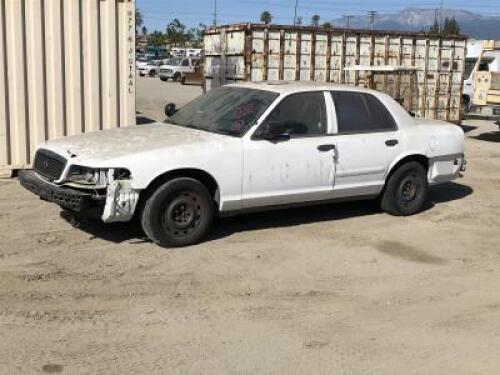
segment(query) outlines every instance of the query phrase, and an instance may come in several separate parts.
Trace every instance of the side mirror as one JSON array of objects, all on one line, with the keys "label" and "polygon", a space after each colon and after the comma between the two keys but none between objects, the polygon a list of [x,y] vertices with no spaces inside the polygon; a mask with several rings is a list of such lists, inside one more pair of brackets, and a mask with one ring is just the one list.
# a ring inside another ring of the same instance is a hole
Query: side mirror
[{"label": "side mirror", "polygon": [[164,108],[165,114],[168,118],[169,117],[173,116],[177,111],[176,106],[174,103],[167,103],[165,106],[165,110]]},{"label": "side mirror", "polygon": [[279,121],[266,121],[263,131],[258,134],[258,138],[264,139],[269,141],[274,142],[286,141],[290,139],[290,135],[286,131],[286,129],[283,123]]}]

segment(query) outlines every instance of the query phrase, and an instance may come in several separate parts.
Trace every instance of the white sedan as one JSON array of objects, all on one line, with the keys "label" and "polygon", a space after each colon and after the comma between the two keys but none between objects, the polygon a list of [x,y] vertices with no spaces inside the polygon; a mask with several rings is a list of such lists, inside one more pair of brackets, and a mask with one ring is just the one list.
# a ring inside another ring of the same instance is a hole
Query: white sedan
[{"label": "white sedan", "polygon": [[138,70],[140,76],[142,77],[147,76],[154,77],[158,75],[160,71],[160,67],[162,66],[164,62],[162,61],[151,61],[146,64],[139,67]]},{"label": "white sedan", "polygon": [[73,213],[96,215],[105,222],[128,221],[137,215],[147,236],[161,246],[185,246],[201,241],[209,231],[214,217],[302,204],[316,204],[338,200],[368,198],[379,199],[381,209],[393,215],[411,215],[421,211],[425,203],[429,186],[455,179],[464,168],[464,133],[459,126],[440,121],[414,119],[392,98],[380,92],[352,86],[303,82],[264,82],[235,84],[213,90],[176,111],[174,105],[167,105],[166,111],[170,118],[164,123],[101,131],[52,141],[38,148],[33,171],[20,172],[21,184],[43,198],[56,203]]}]

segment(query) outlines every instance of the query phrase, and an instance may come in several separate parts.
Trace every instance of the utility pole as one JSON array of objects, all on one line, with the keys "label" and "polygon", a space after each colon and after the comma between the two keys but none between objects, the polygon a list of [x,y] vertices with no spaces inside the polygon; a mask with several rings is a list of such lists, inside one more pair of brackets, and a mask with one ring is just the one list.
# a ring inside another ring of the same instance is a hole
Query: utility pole
[{"label": "utility pole", "polygon": [[297,16],[298,4],[298,0],[295,0],[294,16],[294,23],[293,21],[294,26],[296,26],[297,20]]},{"label": "utility pole", "polygon": [[213,18],[214,16],[213,21],[213,26],[216,26],[217,24],[217,0],[214,0],[214,9]]},{"label": "utility pole", "polygon": [[374,30],[374,26],[376,14],[379,12],[373,10],[369,10],[371,11],[368,11],[368,15],[370,20],[371,30]]},{"label": "utility pole", "polygon": [[442,33],[443,29],[443,12],[444,0],[441,0],[440,3],[440,15],[439,30],[440,34]]},{"label": "utility pole", "polygon": [[346,22],[346,29],[349,29],[350,27],[350,23],[351,19],[355,16],[353,15],[344,15]]}]

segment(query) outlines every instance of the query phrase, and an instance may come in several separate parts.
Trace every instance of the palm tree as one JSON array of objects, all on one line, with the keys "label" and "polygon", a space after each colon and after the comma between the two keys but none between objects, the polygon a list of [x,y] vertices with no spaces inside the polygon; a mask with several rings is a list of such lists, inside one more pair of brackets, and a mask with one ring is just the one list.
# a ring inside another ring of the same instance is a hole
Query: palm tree
[{"label": "palm tree", "polygon": [[141,30],[143,36],[144,34],[144,36],[147,35],[148,31],[146,26],[143,26]]},{"label": "palm tree", "polygon": [[144,22],[143,17],[139,9],[137,8],[136,7],[135,14],[135,21],[136,31],[142,26]]},{"label": "palm tree", "polygon": [[181,23],[179,19],[176,18],[170,22],[167,26],[166,33],[167,38],[171,44],[175,46],[185,44],[186,39],[186,35],[185,31],[186,27],[185,25]]},{"label": "palm tree", "polygon": [[312,25],[316,27],[320,26],[319,25],[320,17],[318,14],[314,14],[316,15],[313,15],[311,21],[311,25]]},{"label": "palm tree", "polygon": [[260,16],[260,21],[266,24],[267,25],[271,23],[273,17],[269,11],[263,11]]}]

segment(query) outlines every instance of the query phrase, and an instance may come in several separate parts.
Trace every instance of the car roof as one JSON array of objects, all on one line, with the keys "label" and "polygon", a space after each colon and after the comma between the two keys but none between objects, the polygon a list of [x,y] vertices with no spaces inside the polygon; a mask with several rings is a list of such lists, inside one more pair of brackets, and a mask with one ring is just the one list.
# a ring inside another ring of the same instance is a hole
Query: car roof
[{"label": "car roof", "polygon": [[284,81],[278,81],[240,82],[227,85],[233,87],[241,87],[272,91],[281,94],[287,94],[296,92],[326,90],[325,91],[331,90],[340,91],[352,91],[370,93],[380,93],[377,91],[357,86],[346,84],[329,83],[310,81]]}]

